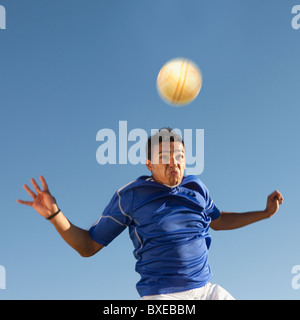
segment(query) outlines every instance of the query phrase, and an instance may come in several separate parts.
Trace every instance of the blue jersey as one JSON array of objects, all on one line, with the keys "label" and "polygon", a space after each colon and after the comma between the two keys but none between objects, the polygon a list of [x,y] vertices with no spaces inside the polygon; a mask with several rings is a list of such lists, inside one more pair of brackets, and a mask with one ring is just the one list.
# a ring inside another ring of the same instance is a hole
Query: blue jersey
[{"label": "blue jersey", "polygon": [[212,275],[208,260],[208,250],[210,246],[211,239],[208,233],[210,221],[219,217],[220,212],[213,202],[205,185],[195,176],[184,177],[181,183],[175,187],[171,187],[155,182],[150,176],[143,176],[118,190],[113,197],[100,218],[89,230],[92,239],[101,244],[106,246],[127,227],[129,227],[129,233],[134,245],[134,255],[137,260],[136,269],[142,279],[136,284],[140,296],[178,292],[201,287],[207,283]]}]

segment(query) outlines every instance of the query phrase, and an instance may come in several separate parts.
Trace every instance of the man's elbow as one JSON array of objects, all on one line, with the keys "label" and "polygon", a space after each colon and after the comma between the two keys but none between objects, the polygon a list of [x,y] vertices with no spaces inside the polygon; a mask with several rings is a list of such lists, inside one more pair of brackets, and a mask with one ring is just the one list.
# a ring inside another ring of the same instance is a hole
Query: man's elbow
[{"label": "man's elbow", "polygon": [[87,258],[92,256],[95,255],[96,252],[90,252],[82,251],[84,252],[79,252],[80,256],[84,258]]},{"label": "man's elbow", "polygon": [[78,254],[79,253],[81,257],[87,258],[92,256],[94,255],[101,250],[104,246],[93,241],[93,245],[88,249],[86,249],[78,250]]}]

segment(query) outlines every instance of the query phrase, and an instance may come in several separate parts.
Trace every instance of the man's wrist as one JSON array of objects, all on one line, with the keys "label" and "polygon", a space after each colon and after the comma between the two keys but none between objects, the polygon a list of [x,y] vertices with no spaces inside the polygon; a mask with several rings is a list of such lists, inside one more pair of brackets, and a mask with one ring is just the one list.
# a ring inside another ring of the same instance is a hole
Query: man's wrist
[{"label": "man's wrist", "polygon": [[270,218],[272,215],[273,214],[269,212],[271,211],[267,210],[267,207],[264,211],[263,209],[263,215],[265,219]]},{"label": "man's wrist", "polygon": [[52,214],[48,217],[45,219],[49,220],[53,219],[56,215],[58,215],[61,211],[59,208],[57,211]]}]

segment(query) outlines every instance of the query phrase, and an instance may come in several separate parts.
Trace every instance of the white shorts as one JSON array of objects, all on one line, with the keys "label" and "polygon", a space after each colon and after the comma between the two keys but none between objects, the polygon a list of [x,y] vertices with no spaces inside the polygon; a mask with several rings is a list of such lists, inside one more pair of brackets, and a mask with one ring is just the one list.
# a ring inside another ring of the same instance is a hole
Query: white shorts
[{"label": "white shorts", "polygon": [[193,289],[185,291],[167,294],[163,294],[143,296],[140,300],[235,300],[227,291],[220,286],[216,284],[212,284],[209,282],[204,286],[200,288]]}]

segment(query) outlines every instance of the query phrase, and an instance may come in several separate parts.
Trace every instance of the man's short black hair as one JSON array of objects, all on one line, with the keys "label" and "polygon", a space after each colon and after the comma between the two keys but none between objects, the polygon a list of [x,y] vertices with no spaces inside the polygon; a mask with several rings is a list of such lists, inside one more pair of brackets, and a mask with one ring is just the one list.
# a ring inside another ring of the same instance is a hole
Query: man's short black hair
[{"label": "man's short black hair", "polygon": [[147,159],[151,161],[151,151],[157,143],[167,142],[171,143],[172,142],[181,142],[184,147],[184,142],[181,136],[175,132],[173,128],[167,127],[163,127],[156,133],[148,138],[146,145],[146,151]]}]

